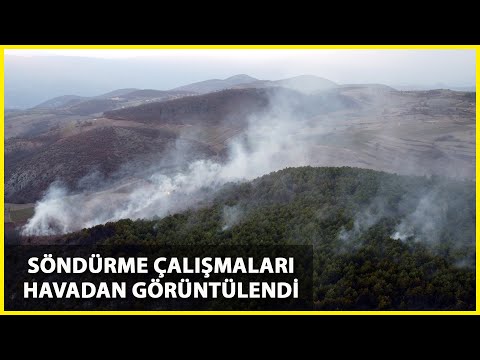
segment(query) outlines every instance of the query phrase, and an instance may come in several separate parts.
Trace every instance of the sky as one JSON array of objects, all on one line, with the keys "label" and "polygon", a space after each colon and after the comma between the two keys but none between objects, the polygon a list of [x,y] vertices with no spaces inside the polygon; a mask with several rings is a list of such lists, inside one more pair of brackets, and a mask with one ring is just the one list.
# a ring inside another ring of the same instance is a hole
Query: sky
[{"label": "sky", "polygon": [[341,84],[356,83],[380,83],[392,86],[445,87],[475,86],[475,50],[375,50],[275,49],[149,49],[142,50],[110,49],[98,50],[76,49],[46,50],[5,50],[5,106],[28,107],[56,96],[70,94],[91,96],[121,88],[145,88],[165,90],[186,84],[213,78],[224,78],[237,74],[247,74],[256,78],[274,80],[306,74],[320,76]]}]

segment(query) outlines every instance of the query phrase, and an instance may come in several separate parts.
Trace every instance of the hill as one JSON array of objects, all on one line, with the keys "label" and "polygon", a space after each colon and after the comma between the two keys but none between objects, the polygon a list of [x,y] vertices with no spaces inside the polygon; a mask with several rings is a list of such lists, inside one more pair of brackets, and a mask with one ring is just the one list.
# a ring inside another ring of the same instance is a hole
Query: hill
[{"label": "hill", "polygon": [[127,88],[125,89],[120,89],[96,96],[88,97],[84,96],[72,95],[66,95],[53,98],[35,106],[31,109],[58,109],[67,107],[85,101],[96,99],[110,99],[116,97],[123,96],[133,92],[138,91],[138,89],[132,88]]},{"label": "hill", "polygon": [[21,240],[27,243],[42,241],[75,244],[109,244],[248,245],[312,244],[314,248],[314,286],[313,301],[317,310],[364,310],[371,309],[392,310],[396,309],[407,310],[473,310],[475,306],[475,183],[467,181],[452,181],[440,178],[409,177],[355,168],[323,168],[301,167],[281,170],[245,183],[227,184],[212,197],[208,195],[196,208],[172,215],[159,220],[123,220],[98,226],[68,235],[46,238],[27,237]]},{"label": "hill", "polygon": [[34,107],[34,109],[51,109],[64,107],[64,106],[73,101],[76,102],[80,102],[89,98],[75,95],[63,95],[46,101]]},{"label": "hill", "polygon": [[196,94],[192,92],[181,91],[139,90],[141,89],[120,89],[101,95],[90,97],[85,97],[73,95],[67,95],[54,98],[27,110],[11,111],[5,113],[5,137],[8,138],[21,136],[26,137],[41,135],[56,127],[68,126],[75,123],[100,117],[103,112],[123,108],[140,105],[145,103],[166,101]]},{"label": "hill", "polygon": [[[248,115],[267,109],[268,101],[268,94],[262,90],[247,89],[226,91],[191,97],[185,97],[164,102],[150,103],[105,113],[106,118],[99,118],[89,122],[77,122],[68,127],[61,127],[46,134],[32,138],[13,138],[8,140],[5,147],[6,181],[5,200],[11,202],[33,202],[39,199],[51,183],[57,180],[66,183],[71,189],[77,189],[77,183],[90,172],[97,171],[107,177],[114,175],[121,167],[133,162],[141,162],[145,168],[167,163],[162,157],[174,157],[179,164],[199,157],[212,158],[224,156],[225,140],[246,128]],[[79,107],[93,107],[106,100],[97,99],[78,104]]]},{"label": "hill", "polygon": [[98,98],[106,98],[119,97],[124,96],[136,91],[140,90],[141,89],[131,88],[126,88],[122,89],[119,89],[111,91],[107,93],[100,95],[94,97]]},{"label": "hill", "polygon": [[260,80],[244,74],[240,74],[224,79],[213,79],[186,85],[172,89],[174,90],[191,91],[201,94],[235,88],[239,89],[252,88],[284,87],[305,93],[311,93],[317,91],[332,89],[339,85],[327,79],[311,75],[302,75],[290,78],[279,80]]},{"label": "hill", "polygon": [[241,126],[247,115],[266,109],[269,104],[269,97],[270,93],[262,89],[237,89],[235,90],[225,90],[200,96],[188,97],[172,100],[167,102],[143,104],[139,106],[105,112],[104,116],[111,119],[135,121],[145,123],[156,123],[217,125],[223,122],[224,123],[236,124]]},{"label": "hill", "polygon": [[339,87],[339,85],[327,79],[311,75],[301,75],[295,77],[279,80],[259,80],[240,84],[233,87],[236,88],[262,88],[281,87],[291,89],[306,94],[311,94],[311,93],[329,90]]},{"label": "hill", "polygon": [[[57,181],[65,185],[72,190],[85,190],[82,186],[82,179],[97,172],[100,178],[106,177],[104,185],[109,183],[106,179],[124,169],[123,176],[130,177],[129,172],[137,174],[143,167],[147,168],[162,161],[165,167],[171,166],[169,156],[173,156],[173,151],[180,146],[185,149],[183,156],[183,161],[191,161],[199,157],[204,158],[212,157],[217,154],[206,145],[193,140],[185,139],[178,140],[175,132],[167,129],[151,129],[139,127],[101,126],[84,129],[73,129],[71,134],[63,136],[56,135],[43,137],[33,142],[28,140],[16,139],[11,140],[6,146],[5,165],[5,178],[6,183],[5,196],[6,202],[26,203],[35,201],[41,198],[45,190],[53,183]],[[93,190],[101,188],[102,181],[96,180]],[[15,151],[20,147],[22,151]],[[180,161],[177,157],[176,162]]]},{"label": "hill", "polygon": [[58,109],[67,107],[85,101],[96,99],[110,99],[116,97],[123,96],[134,92],[140,90],[133,88],[127,88],[125,89],[119,89],[103,94],[96,96],[88,97],[84,96],[72,95],[65,95],[53,98],[35,106],[31,109]]},{"label": "hill", "polygon": [[201,94],[228,89],[240,84],[251,83],[259,80],[244,74],[240,74],[224,79],[212,79],[181,86],[171,90],[178,91],[182,91],[195,92]]},{"label": "hill", "polygon": [[279,86],[286,87],[295,90],[306,93],[311,93],[317,91],[322,91],[332,89],[339,85],[327,79],[315,76],[309,75],[302,75],[296,77],[280,80],[273,82]]}]

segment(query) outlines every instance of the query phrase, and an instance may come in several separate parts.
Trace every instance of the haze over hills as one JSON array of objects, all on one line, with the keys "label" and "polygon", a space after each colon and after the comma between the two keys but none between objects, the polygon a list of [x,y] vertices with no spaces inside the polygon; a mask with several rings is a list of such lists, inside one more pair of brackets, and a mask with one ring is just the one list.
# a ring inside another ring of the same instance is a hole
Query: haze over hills
[{"label": "haze over hills", "polygon": [[[167,90],[208,79],[225,79],[237,74],[246,74],[260,80],[276,80],[304,74],[310,74],[327,78],[339,84],[354,83],[376,83],[389,85],[395,88],[399,85],[417,86],[407,90],[429,90],[438,88],[471,91],[463,87],[475,87],[475,50],[458,51],[444,50],[427,51],[407,50],[385,50],[381,51],[363,50],[320,51],[316,50],[285,51],[279,50],[203,50],[164,50],[140,51],[141,56],[123,57],[127,52],[113,50],[102,52],[107,56],[96,57],[101,51],[56,51],[7,50],[5,54],[5,108],[27,109],[58,96],[71,94],[90,97],[116,89],[129,88]],[[119,58],[111,55],[119,52]]]},{"label": "haze over hills", "polygon": [[147,99],[153,101],[157,101],[174,98],[176,96],[181,96],[194,95],[197,93],[184,91],[167,91],[147,89],[119,89],[101,95],[90,97],[85,97],[74,95],[66,95],[54,98],[33,107],[32,110],[37,109],[62,109],[69,110],[72,106],[89,101],[111,100],[120,102],[124,107],[133,105],[127,102],[132,100]]},{"label": "haze over hills", "polygon": [[[142,99],[152,101],[156,101],[165,99],[169,99],[173,96],[204,94],[234,88],[252,88],[283,87],[306,93],[311,93],[317,91],[322,91],[339,86],[332,81],[320,77],[309,75],[303,75],[281,80],[274,81],[266,80],[259,80],[244,74],[240,74],[224,79],[213,79],[191,84],[184,85],[170,90],[136,89],[119,89],[101,95],[90,97],[84,97],[76,95],[65,95],[51,99],[33,107],[33,109],[60,108],[86,101],[96,99],[109,99],[116,98],[132,100],[135,99]],[[131,104],[127,104],[123,107],[132,106]]]},{"label": "haze over hills", "polygon": [[274,82],[277,86],[281,86],[293,89],[302,92],[309,93],[326,90],[334,88],[339,85],[327,79],[315,76],[309,75],[302,75],[296,77],[275,81]]},{"label": "haze over hills", "polygon": [[[474,178],[475,130],[475,94],[449,91],[403,92],[384,85],[338,85],[325,79],[307,76],[267,83],[259,81],[240,86],[233,83],[252,80],[248,76],[240,75],[224,80],[206,81],[216,89],[222,86],[234,86],[226,90],[217,90],[201,95],[179,89],[170,91],[125,89],[92,98],[75,98],[54,107],[59,100],[51,101],[42,109],[38,107],[26,112],[13,112],[6,116],[5,171],[5,198],[9,203],[38,201],[53,182],[60,181],[73,191],[81,189],[84,177],[93,172],[120,182],[130,167],[143,168],[141,177],[147,177],[151,167],[169,169],[183,165],[200,158],[223,162],[232,156],[231,143],[255,129],[255,133],[245,145],[249,149],[271,136],[277,142],[269,146],[279,147],[277,157],[292,146],[302,153],[273,162],[270,171],[286,165],[354,166],[407,174],[434,174]],[[276,139],[279,130],[285,138]],[[280,87],[279,83],[293,88]]]},{"label": "haze over hills", "polygon": [[64,95],[46,101],[33,107],[35,110],[35,108],[40,109],[52,109],[64,107],[66,105],[73,102],[80,102],[85,100],[89,98],[76,95]]},{"label": "haze over hills", "polygon": [[49,128],[57,126],[62,126],[72,121],[77,117],[81,121],[85,120],[84,116],[99,116],[106,111],[130,107],[146,103],[164,101],[189,96],[208,93],[233,88],[265,88],[282,86],[307,93],[325,90],[336,86],[333,82],[314,76],[299,76],[294,78],[275,81],[258,80],[244,74],[232,76],[224,80],[215,79],[187,85],[171,90],[136,89],[130,88],[114,90],[97,96],[89,97],[74,95],[65,95],[48,100],[30,109],[5,112],[5,137],[20,136],[31,136],[39,134]]},{"label": "haze over hills", "polygon": [[195,95],[195,93],[183,91],[170,91],[129,89],[119,89],[102,95],[91,97],[84,97],[73,95],[67,95],[58,97],[47,101],[27,110],[17,110],[5,112],[5,137],[34,136],[39,135],[49,129],[60,126],[70,126],[75,122],[88,120],[100,116],[105,111],[128,107],[150,102],[171,100],[185,96],[190,96]]}]

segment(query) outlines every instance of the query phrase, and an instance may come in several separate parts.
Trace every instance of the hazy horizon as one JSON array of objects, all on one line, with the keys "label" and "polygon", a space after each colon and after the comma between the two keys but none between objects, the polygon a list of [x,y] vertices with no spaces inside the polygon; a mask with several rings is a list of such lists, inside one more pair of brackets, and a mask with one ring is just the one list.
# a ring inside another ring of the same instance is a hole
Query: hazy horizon
[{"label": "hazy horizon", "polygon": [[475,87],[475,50],[261,50],[257,49],[243,50],[166,50],[5,50],[5,108],[28,108],[55,97],[65,95],[93,96],[123,88],[133,88],[166,90],[192,83],[212,79],[223,79],[239,74],[245,74],[261,80],[277,80],[302,75],[313,75],[328,79],[339,84],[360,83],[379,83],[402,89],[430,89],[435,88],[470,89]]}]

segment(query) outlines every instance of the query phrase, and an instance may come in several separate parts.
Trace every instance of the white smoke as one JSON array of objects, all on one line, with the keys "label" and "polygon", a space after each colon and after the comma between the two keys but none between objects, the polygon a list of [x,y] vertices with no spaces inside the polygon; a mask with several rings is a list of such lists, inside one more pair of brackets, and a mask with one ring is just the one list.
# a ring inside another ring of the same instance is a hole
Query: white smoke
[{"label": "white smoke", "polygon": [[[407,213],[403,217],[400,223],[396,226],[391,238],[396,240],[405,241],[412,237],[417,241],[421,241],[427,243],[436,243],[440,237],[441,233],[445,226],[448,207],[447,199],[435,188],[419,196],[416,189],[411,189],[412,192],[404,194],[401,205],[407,209]],[[342,228],[338,236],[340,240],[345,243],[349,243],[358,237],[371,227],[375,225],[383,218],[394,215],[395,210],[388,207],[387,201],[384,197],[378,196],[371,201],[367,207],[356,213],[354,218],[353,227],[349,230]]]},{"label": "white smoke", "polygon": [[396,228],[392,238],[398,240],[404,241],[412,236],[418,241],[424,241],[428,243],[436,243],[439,239],[447,217],[448,204],[444,197],[439,194],[438,190],[433,189],[421,197],[415,210],[406,216]]},{"label": "white smoke", "polygon": [[[290,166],[310,165],[312,147],[308,140],[309,133],[306,121],[293,113],[286,99],[271,100],[271,111],[261,116],[252,116],[249,120],[249,125],[246,132],[229,143],[229,159],[225,164],[208,160],[199,160],[192,163],[184,170],[173,174],[157,171],[146,180],[138,180],[128,186],[133,189],[122,193],[107,191],[92,193],[68,194],[67,190],[56,183],[51,186],[44,197],[35,205],[35,214],[22,229],[22,235],[49,235],[66,233],[125,218],[151,218],[155,216],[163,217],[173,212],[188,208],[203,198],[205,192],[209,193],[227,182],[249,180],[264,174]],[[319,132],[321,128],[316,124],[315,132]],[[318,153],[315,159],[318,163]]]},{"label": "white smoke", "polygon": [[222,231],[224,231],[239,223],[242,220],[244,213],[241,208],[237,205],[235,206],[225,206],[223,209],[223,224]]},{"label": "white smoke", "polygon": [[368,205],[368,206],[357,212],[355,215],[352,228],[348,230],[342,227],[338,236],[341,241],[346,244],[349,244],[363,233],[373,226],[377,224],[383,217],[387,216],[390,212],[384,198],[380,197],[375,197]]}]

